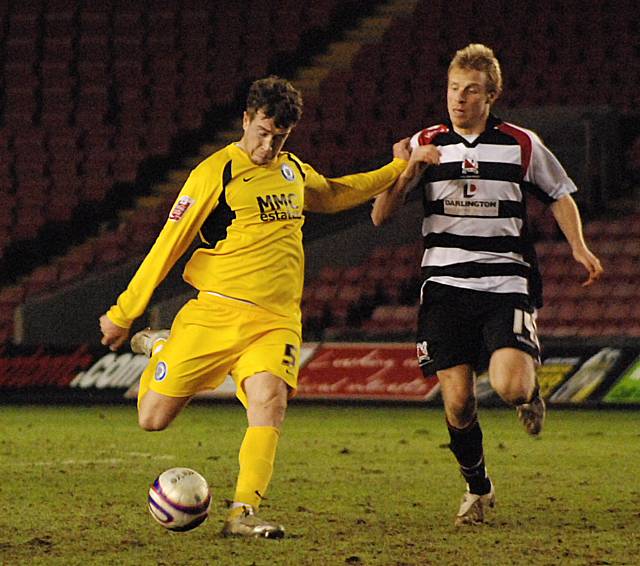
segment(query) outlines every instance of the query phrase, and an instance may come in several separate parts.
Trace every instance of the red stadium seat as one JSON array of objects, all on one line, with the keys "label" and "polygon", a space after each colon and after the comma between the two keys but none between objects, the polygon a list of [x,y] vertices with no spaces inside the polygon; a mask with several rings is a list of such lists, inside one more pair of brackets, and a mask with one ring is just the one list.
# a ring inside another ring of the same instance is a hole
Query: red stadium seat
[{"label": "red stadium seat", "polygon": [[123,261],[128,257],[127,242],[127,237],[125,231],[116,230],[102,233],[96,242],[95,247],[95,261],[98,266],[105,266],[118,264]]},{"label": "red stadium seat", "polygon": [[76,261],[65,256],[59,261],[58,266],[59,271],[58,282],[61,285],[71,284],[77,281],[87,274],[89,268],[87,263]]},{"label": "red stadium seat", "polygon": [[51,264],[41,266],[35,269],[23,282],[26,297],[32,297],[53,289],[58,279],[58,267]]},{"label": "red stadium seat", "polygon": [[12,311],[16,306],[22,302],[25,296],[25,288],[21,285],[11,285],[0,289],[0,311]]},{"label": "red stadium seat", "polygon": [[13,336],[13,325],[5,323],[4,325],[0,326],[0,344],[8,343],[12,340]]},{"label": "red stadium seat", "polygon": [[46,223],[46,216],[42,205],[36,206],[22,206],[17,209],[16,214],[15,222],[13,230],[13,240],[17,241],[32,240],[37,237],[40,230]]},{"label": "red stadium seat", "polygon": [[79,17],[79,28],[83,34],[90,35],[108,35],[110,32],[110,15],[107,6],[93,5],[89,4],[81,7]]},{"label": "red stadium seat", "polygon": [[120,6],[113,14],[113,31],[115,39],[134,37],[138,37],[142,35],[143,26],[142,25],[142,6],[138,4],[130,3],[126,6]]},{"label": "red stadium seat", "polygon": [[73,34],[68,34],[61,36],[45,36],[43,42],[43,77],[54,78],[57,76],[69,77],[69,73],[62,73],[63,69],[69,71],[69,66],[74,58],[73,39]]},{"label": "red stadium seat", "polygon": [[337,292],[337,285],[333,284],[322,283],[314,288],[312,296],[314,301],[318,303],[324,304],[331,303],[335,297]]},{"label": "red stadium seat", "polygon": [[341,277],[343,272],[343,269],[330,265],[325,265],[320,271],[316,279],[319,282],[324,283],[330,285],[335,285]]}]

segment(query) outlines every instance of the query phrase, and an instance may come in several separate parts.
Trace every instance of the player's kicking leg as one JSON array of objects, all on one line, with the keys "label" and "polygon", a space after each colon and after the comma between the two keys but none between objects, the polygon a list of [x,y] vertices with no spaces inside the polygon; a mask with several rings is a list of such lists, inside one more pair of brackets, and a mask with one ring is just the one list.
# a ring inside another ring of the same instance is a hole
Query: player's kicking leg
[{"label": "player's kicking leg", "polygon": [[[161,394],[150,389],[149,384],[151,380],[151,369],[147,368],[141,377],[138,396],[138,421],[141,428],[148,431],[160,431],[165,429],[175,418],[188,403],[191,397],[174,397]],[[134,353],[142,354],[150,357],[161,349],[169,336],[169,330],[152,330],[148,328],[135,334],[130,341],[131,348]]]},{"label": "player's kicking leg", "polygon": [[161,394],[151,390],[147,390],[141,397],[139,394],[138,407],[138,420],[140,427],[147,431],[160,431],[166,429],[188,403],[192,397],[173,397]]},{"label": "player's kicking leg", "polygon": [[151,357],[155,353],[163,346],[169,336],[170,332],[168,329],[154,330],[147,328],[138,332],[131,338],[130,343],[131,349],[134,353],[146,355],[147,357]]}]

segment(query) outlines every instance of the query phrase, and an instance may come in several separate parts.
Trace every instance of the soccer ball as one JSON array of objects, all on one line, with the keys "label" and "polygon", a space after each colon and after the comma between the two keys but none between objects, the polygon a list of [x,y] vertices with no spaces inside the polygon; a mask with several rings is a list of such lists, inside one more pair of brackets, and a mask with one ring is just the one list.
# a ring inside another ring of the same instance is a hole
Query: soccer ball
[{"label": "soccer ball", "polygon": [[204,477],[192,469],[181,467],[177,467],[166,470],[158,476],[150,487],[148,497],[148,508],[153,518],[164,527],[170,530],[182,532],[194,529],[205,521],[208,515],[211,503],[211,495],[208,484]]}]

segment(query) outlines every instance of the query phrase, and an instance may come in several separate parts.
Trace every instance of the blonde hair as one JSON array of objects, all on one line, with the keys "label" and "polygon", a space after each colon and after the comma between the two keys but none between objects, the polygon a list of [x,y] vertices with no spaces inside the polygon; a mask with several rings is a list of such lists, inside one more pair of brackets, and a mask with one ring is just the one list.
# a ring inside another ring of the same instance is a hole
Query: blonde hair
[{"label": "blonde hair", "polygon": [[502,93],[502,77],[500,65],[492,49],[482,44],[475,44],[470,44],[463,48],[457,51],[449,66],[448,73],[454,68],[469,69],[485,72],[487,77],[487,91],[495,93],[495,99]]}]

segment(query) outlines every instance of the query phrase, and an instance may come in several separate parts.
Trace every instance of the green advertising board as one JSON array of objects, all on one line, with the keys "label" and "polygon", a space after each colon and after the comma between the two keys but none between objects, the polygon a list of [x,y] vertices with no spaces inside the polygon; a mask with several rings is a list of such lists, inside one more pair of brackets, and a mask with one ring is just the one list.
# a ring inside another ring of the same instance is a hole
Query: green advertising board
[{"label": "green advertising board", "polygon": [[640,403],[640,355],[634,361],[615,383],[602,400],[606,403]]}]

